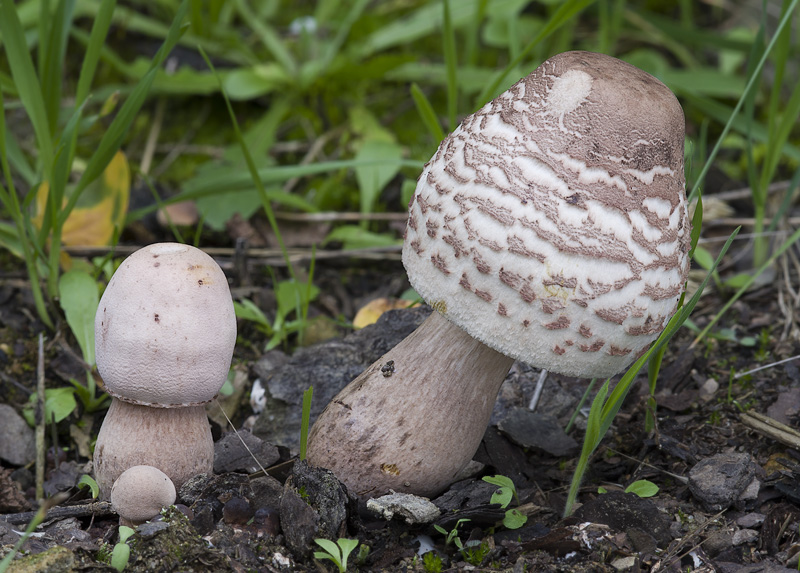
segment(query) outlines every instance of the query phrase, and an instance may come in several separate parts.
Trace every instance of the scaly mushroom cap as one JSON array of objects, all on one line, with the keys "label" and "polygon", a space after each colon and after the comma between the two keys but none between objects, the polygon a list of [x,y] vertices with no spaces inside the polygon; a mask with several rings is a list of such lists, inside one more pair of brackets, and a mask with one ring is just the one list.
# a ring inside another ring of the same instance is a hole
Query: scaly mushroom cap
[{"label": "scaly mushroom cap", "polygon": [[176,489],[169,477],[159,469],[146,465],[138,465],[128,469],[120,475],[114,483],[111,491],[110,500],[113,508],[121,518],[133,524],[138,524],[156,517],[160,512],[162,508],[172,505],[176,499]]},{"label": "scaly mushroom cap", "polygon": [[128,402],[153,406],[170,407],[200,404],[212,400],[226,380],[236,339],[236,318],[226,277],[215,261],[204,252],[191,246],[174,243],[159,243],[142,248],[127,258],[116,271],[100,300],[95,321],[97,367],[110,394]]},{"label": "scaly mushroom cap", "polygon": [[635,67],[613,57],[589,52],[565,52],[546,61],[538,69],[468,118],[445,139],[421,175],[410,209],[403,259],[411,284],[425,300],[473,337],[504,354],[548,370],[581,377],[607,377],[620,371],[647,349],[674,312],[688,272],[690,234],[683,169],[684,116],[676,97],[660,81]]}]

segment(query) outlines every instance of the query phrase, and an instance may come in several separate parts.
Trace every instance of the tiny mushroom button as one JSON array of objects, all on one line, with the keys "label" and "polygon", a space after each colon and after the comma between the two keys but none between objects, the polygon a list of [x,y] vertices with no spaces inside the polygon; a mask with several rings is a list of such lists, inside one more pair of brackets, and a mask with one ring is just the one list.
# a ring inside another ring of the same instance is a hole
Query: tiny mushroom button
[{"label": "tiny mushroom button", "polygon": [[114,483],[111,491],[110,500],[113,508],[120,517],[120,521],[122,525],[134,526],[154,518],[158,515],[162,509],[175,503],[176,497],[176,489],[169,477],[163,472],[155,467],[144,465],[130,467],[119,476]]},{"label": "tiny mushroom button", "polygon": [[[392,490],[431,496],[443,490],[473,455],[488,423],[496,395],[514,358],[557,373],[581,377],[608,377],[621,371],[645,351],[674,313],[688,273],[690,236],[683,169],[684,116],[676,97],[661,82],[638,68],[610,56],[587,52],[568,52],[553,57],[463,122],[443,142],[420,176],[410,207],[402,258],[412,286],[436,310],[423,325],[350,384],[328,406],[310,432],[308,455],[310,462],[331,469],[355,493],[369,498]],[[379,368],[391,359],[395,367],[388,382]]]}]

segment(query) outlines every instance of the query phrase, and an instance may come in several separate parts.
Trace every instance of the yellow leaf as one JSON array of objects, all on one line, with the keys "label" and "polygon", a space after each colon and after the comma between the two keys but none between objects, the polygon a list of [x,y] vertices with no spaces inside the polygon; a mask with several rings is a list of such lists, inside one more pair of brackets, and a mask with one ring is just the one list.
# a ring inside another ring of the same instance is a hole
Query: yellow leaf
[{"label": "yellow leaf", "polygon": [[[115,227],[122,227],[128,208],[130,189],[130,169],[125,155],[119,150],[104,171],[102,176],[88,186],[63,226],[61,239],[64,246],[104,246],[109,244],[113,236]],[[49,190],[49,182],[43,182],[37,191],[36,201],[37,213],[33,220],[34,226],[41,227]]]},{"label": "yellow leaf", "polygon": [[397,309],[407,308],[415,304],[414,300],[379,298],[371,301],[358,310],[353,320],[353,325],[357,330],[369,325],[375,323],[382,314],[387,311]]}]

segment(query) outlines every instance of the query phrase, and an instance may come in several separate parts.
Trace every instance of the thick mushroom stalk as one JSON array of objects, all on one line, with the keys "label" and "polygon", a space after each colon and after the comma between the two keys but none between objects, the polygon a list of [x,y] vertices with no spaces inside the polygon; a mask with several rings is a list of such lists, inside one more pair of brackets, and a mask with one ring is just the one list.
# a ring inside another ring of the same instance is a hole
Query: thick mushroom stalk
[{"label": "thick mushroom stalk", "polygon": [[474,339],[437,312],[433,312],[421,326],[348,385],[324,410],[311,430],[307,455],[310,463],[328,468],[352,491],[363,498],[378,495],[390,490],[431,496],[446,488],[469,461],[477,448],[488,424],[496,396],[514,360]]}]

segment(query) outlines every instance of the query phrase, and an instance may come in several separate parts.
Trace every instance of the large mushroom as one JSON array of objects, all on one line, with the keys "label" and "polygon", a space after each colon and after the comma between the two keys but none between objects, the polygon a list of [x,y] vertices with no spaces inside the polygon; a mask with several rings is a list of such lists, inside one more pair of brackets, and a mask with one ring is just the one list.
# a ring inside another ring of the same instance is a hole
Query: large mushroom
[{"label": "large mushroom", "polygon": [[123,261],[109,283],[100,301],[95,318],[96,361],[106,389],[113,399],[98,436],[94,454],[95,476],[103,498],[108,498],[113,482],[129,467],[142,465],[153,466],[166,474],[178,489],[190,476],[213,471],[213,442],[204,404],[214,398],[227,378],[236,338],[236,319],[227,279],[215,261],[203,251],[188,245],[173,243],[159,243],[142,248]]},{"label": "large mushroom", "polygon": [[551,371],[579,377],[607,377],[618,373],[646,350],[674,312],[687,275],[690,236],[683,168],[684,117],[677,99],[660,81],[630,64],[602,54],[575,51],[556,55],[470,117],[445,139],[420,176],[410,208],[402,259],[413,287],[436,311],[414,332],[340,392],[321,414],[309,435],[308,460],[331,470],[353,491],[364,498],[394,491],[430,496],[445,489],[474,454],[486,428],[499,389],[514,359]]}]

